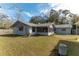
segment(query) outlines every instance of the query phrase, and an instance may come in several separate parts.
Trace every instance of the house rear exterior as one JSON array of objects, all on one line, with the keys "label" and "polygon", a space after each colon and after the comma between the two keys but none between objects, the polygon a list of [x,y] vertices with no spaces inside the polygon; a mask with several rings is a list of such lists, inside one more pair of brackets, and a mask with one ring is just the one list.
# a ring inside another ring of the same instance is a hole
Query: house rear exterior
[{"label": "house rear exterior", "polygon": [[52,25],[52,23],[39,24],[28,23],[26,24],[20,21],[16,21],[11,27],[13,30],[13,34],[24,35],[26,35],[30,33],[32,35],[38,35],[36,34],[41,35],[50,35],[54,34],[54,30],[52,29],[54,29]]},{"label": "house rear exterior", "polygon": [[57,34],[64,35],[68,35],[72,33],[72,25],[68,24],[56,25],[52,23],[46,23],[40,24],[26,23],[26,24],[20,21],[16,21],[11,27],[13,30],[13,34],[24,35],[30,34],[33,35],[51,35],[55,33]]}]

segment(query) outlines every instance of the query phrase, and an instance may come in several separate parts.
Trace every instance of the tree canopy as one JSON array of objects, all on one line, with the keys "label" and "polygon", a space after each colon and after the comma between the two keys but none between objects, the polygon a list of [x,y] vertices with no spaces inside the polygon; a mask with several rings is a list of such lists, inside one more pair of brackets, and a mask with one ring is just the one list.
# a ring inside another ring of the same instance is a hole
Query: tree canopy
[{"label": "tree canopy", "polygon": [[9,17],[5,15],[0,13],[0,29],[3,28],[1,29],[6,29],[10,27],[12,23],[10,18]]},{"label": "tree canopy", "polygon": [[79,17],[75,14],[71,13],[70,10],[59,10],[57,11],[53,9],[51,9],[48,13],[49,15],[45,17],[43,16],[45,15],[41,16],[42,15],[38,16],[33,16],[30,20],[31,23],[48,23],[49,22],[57,24],[73,24],[77,21]]},{"label": "tree canopy", "polygon": [[31,18],[30,23],[36,23],[34,24],[41,23],[45,23],[46,21],[43,17],[39,16],[35,16]]}]

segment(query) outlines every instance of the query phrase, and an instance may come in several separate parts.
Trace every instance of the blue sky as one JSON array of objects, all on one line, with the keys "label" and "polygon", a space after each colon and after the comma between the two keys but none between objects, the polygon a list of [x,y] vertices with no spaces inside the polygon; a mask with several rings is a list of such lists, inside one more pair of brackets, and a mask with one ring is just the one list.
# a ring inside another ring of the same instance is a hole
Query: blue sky
[{"label": "blue sky", "polygon": [[[78,5],[79,7],[79,2],[74,0],[69,0],[70,1],[62,0],[63,1],[58,0],[57,1],[53,1],[53,4],[51,0],[51,3],[4,3],[0,4],[0,13],[4,13],[11,17],[13,20],[14,22],[16,19],[16,7],[17,7],[22,10],[23,10],[21,13],[22,18],[25,18],[23,20],[24,22],[28,22],[32,16],[36,16],[41,14],[44,13],[42,14],[47,14],[47,12],[51,9],[59,10],[60,9],[67,9],[71,11],[71,12],[79,15],[79,9]],[[72,3],[70,2],[72,1]],[[18,0],[18,2],[19,2],[19,1]]]},{"label": "blue sky", "polygon": [[[7,15],[13,19],[14,22],[16,20],[16,13],[17,11],[16,11],[16,7],[23,11],[19,13],[21,14],[21,17],[24,22],[28,22],[32,16],[37,16],[37,15],[40,15],[41,13],[46,13],[49,9],[57,7],[59,4],[55,4],[54,3],[52,5],[47,3],[6,3],[6,4],[4,4],[2,3],[2,4],[0,4],[0,12],[7,14]],[[53,6],[52,6],[53,5]]]}]

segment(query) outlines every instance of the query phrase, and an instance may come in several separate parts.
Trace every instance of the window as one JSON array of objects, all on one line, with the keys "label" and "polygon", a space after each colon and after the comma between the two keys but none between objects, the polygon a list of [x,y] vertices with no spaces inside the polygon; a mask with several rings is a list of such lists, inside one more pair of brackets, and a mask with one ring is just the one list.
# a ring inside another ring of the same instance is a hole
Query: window
[{"label": "window", "polygon": [[23,31],[23,26],[19,26],[19,31]]},{"label": "window", "polygon": [[35,27],[32,27],[32,32],[35,32]]}]

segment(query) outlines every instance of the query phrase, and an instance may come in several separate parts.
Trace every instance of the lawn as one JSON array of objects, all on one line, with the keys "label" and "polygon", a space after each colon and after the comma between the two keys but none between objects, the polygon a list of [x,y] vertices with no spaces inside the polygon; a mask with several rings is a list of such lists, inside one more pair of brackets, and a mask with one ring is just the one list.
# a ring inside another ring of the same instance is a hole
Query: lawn
[{"label": "lawn", "polygon": [[78,38],[79,36],[73,35],[53,35],[51,36],[33,36],[29,37],[19,36],[0,36],[0,54],[1,56],[5,55],[14,56],[42,56],[55,55],[56,51],[55,50],[59,43],[63,42],[67,44],[68,46],[68,55],[79,55],[79,44],[76,40],[77,36]]}]

